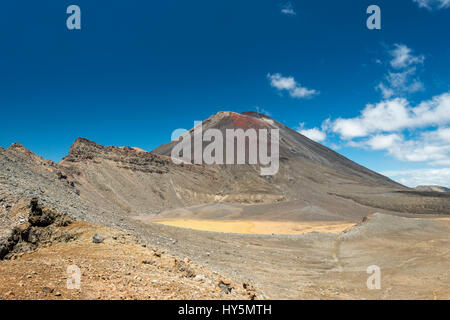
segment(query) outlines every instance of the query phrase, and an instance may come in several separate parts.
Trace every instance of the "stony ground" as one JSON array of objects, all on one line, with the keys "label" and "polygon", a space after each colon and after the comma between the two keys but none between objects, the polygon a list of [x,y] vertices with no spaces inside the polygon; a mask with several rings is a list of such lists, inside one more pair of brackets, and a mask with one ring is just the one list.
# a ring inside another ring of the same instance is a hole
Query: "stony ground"
[{"label": "stony ground", "polygon": [[[257,297],[257,291],[249,284],[236,281],[197,265],[189,259],[179,259],[161,250],[149,247],[132,235],[116,230],[88,223],[75,221],[68,226],[60,228],[56,231],[69,235],[72,241],[48,243],[32,252],[18,253],[9,260],[0,261],[0,299],[6,299],[252,299]],[[80,288],[68,289],[67,280],[74,284],[75,269],[70,269],[70,265],[80,269]],[[93,243],[94,234],[105,239],[100,243]]]}]

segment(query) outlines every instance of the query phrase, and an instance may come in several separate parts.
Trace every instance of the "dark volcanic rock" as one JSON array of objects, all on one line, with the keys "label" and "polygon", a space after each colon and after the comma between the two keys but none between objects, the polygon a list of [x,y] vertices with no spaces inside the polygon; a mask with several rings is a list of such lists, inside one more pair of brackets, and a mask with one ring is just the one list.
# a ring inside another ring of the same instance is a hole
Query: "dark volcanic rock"
[{"label": "dark volcanic rock", "polygon": [[72,219],[65,214],[56,211],[39,205],[37,198],[33,198],[30,203],[30,210],[28,223],[23,223],[11,229],[0,238],[0,260],[11,258],[14,254],[31,251],[37,248],[40,244],[55,241],[66,241],[71,240],[66,238],[63,234],[55,233],[53,228],[66,226],[72,223]]},{"label": "dark volcanic rock", "polygon": [[14,247],[17,242],[18,241],[15,241],[16,238],[13,232],[10,232],[10,233],[0,238],[0,260],[2,260]]},{"label": "dark volcanic rock", "polygon": [[54,211],[50,210],[43,210],[38,204],[38,200],[37,198],[33,198],[30,204],[31,208],[31,212],[28,219],[29,223],[33,226],[37,226],[44,227],[49,225],[53,223],[55,219]]},{"label": "dark volcanic rock", "polygon": [[52,209],[48,208],[43,208],[39,206],[37,198],[33,198],[30,203],[31,210],[28,221],[31,225],[31,226],[44,227],[48,226],[54,223],[58,226],[65,226],[71,223],[71,219],[65,215],[62,214]]}]

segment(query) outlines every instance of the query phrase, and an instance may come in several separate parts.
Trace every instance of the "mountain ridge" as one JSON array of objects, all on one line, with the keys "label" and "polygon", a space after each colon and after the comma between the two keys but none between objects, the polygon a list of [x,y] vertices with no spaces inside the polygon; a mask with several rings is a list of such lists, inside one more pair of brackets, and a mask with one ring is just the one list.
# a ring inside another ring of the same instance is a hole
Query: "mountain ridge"
[{"label": "mountain ridge", "polygon": [[[222,131],[235,128],[276,128],[280,130],[280,171],[272,176],[260,176],[257,165],[211,165],[184,163],[179,165],[172,162],[170,155],[171,148],[177,141],[172,141],[149,152],[133,147],[104,146],[85,138],[78,138],[71,146],[67,156],[57,163],[39,157],[19,144],[14,144],[8,149],[0,149],[0,174],[7,168],[13,168],[20,179],[16,182],[10,177],[10,187],[16,195],[44,196],[50,204],[59,206],[58,210],[78,214],[85,220],[92,209],[104,214],[129,216],[151,214],[157,214],[166,210],[216,203],[234,203],[244,207],[265,205],[267,212],[283,208],[276,217],[283,219],[282,215],[294,219],[305,217],[326,216],[335,218],[352,216],[360,217],[374,212],[374,208],[390,211],[420,213],[442,213],[449,206],[447,197],[426,197],[348,159],[332,150],[313,141],[265,115],[254,112],[237,113],[231,112],[218,112],[202,122],[204,129],[215,128]],[[82,199],[84,209],[80,214],[70,207],[76,202],[76,198]],[[279,203],[288,203],[280,208]],[[252,215],[258,210],[251,209]]]}]

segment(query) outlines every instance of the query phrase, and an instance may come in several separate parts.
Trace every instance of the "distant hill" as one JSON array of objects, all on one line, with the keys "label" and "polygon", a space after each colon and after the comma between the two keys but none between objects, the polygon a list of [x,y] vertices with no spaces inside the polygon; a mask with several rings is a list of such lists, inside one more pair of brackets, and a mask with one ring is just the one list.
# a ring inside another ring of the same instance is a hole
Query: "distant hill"
[{"label": "distant hill", "polygon": [[450,192],[450,189],[442,186],[432,185],[421,185],[414,188],[418,191],[423,191],[440,192]]}]

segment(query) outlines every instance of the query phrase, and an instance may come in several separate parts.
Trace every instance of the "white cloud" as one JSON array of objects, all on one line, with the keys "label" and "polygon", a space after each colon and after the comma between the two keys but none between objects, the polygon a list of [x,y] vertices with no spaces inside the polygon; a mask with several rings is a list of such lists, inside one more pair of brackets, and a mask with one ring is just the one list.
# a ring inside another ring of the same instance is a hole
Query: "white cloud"
[{"label": "white cloud", "polygon": [[392,179],[397,181],[404,185],[411,187],[415,187],[419,185],[437,185],[446,187],[450,187],[450,168],[442,168],[438,169],[418,169],[414,170],[394,171],[387,171],[380,173],[387,176]]},{"label": "white cloud", "polygon": [[345,144],[350,147],[363,148],[373,150],[386,150],[388,154],[401,161],[412,162],[426,162],[430,165],[437,166],[446,165],[450,165],[450,128],[439,128],[438,130],[423,132],[412,138],[407,138],[402,134],[378,134],[359,140],[350,140]]},{"label": "white cloud", "polygon": [[388,149],[394,146],[397,142],[401,140],[401,137],[397,134],[390,134],[388,135],[376,135],[370,138],[367,142],[367,143],[371,149],[376,150]]},{"label": "white cloud", "polygon": [[402,161],[415,162],[427,162],[431,165],[443,165],[450,160],[450,146],[449,144],[439,140],[429,140],[425,134],[421,134],[418,138],[408,140],[402,137],[397,139],[390,145],[385,147],[389,154]]},{"label": "white cloud", "polygon": [[326,133],[317,128],[313,128],[311,129],[299,129],[298,132],[303,135],[312,140],[317,142],[321,142],[325,140],[326,140]]},{"label": "white cloud", "polygon": [[416,56],[411,54],[412,50],[405,45],[401,44],[395,44],[394,49],[390,51],[392,58],[390,62],[391,66],[396,69],[400,69],[408,67],[412,65],[421,64],[424,62],[424,55]]},{"label": "white cloud", "polygon": [[425,90],[424,84],[419,79],[413,77],[416,71],[415,67],[401,72],[389,72],[385,77],[387,84],[380,82],[376,88],[380,90],[384,99],[388,99],[395,96],[402,96]]},{"label": "white cloud", "polygon": [[270,81],[271,86],[275,88],[280,91],[288,91],[291,97],[296,98],[310,98],[320,93],[313,89],[308,89],[304,87],[297,83],[293,77],[283,77],[281,74],[277,73],[275,74],[268,74],[267,76]]},{"label": "white cloud", "polygon": [[389,65],[394,69],[389,71],[388,71],[384,78],[385,82],[381,81],[376,88],[380,90],[385,100],[395,96],[401,96],[424,90],[424,85],[416,76],[417,66],[422,65],[425,59],[423,55],[413,55],[411,49],[402,44],[395,44],[393,49],[389,51],[391,58]]},{"label": "white cloud", "polygon": [[395,93],[393,89],[388,87],[384,84],[381,81],[378,86],[376,88],[380,90],[384,99],[388,99],[392,97]]},{"label": "white cloud", "polygon": [[281,13],[285,15],[294,16],[296,15],[296,13],[293,6],[291,2],[284,3],[286,4],[281,5]]},{"label": "white cloud", "polygon": [[413,2],[417,3],[419,7],[426,8],[430,10],[435,9],[442,9],[449,8],[450,6],[450,0],[413,0]]},{"label": "white cloud", "polygon": [[347,119],[337,118],[331,125],[331,130],[339,135],[344,139],[349,139],[367,136],[371,134],[386,132],[395,132],[407,129],[419,128],[429,126],[433,126],[444,125],[450,122],[450,92],[448,92],[421,103],[415,107],[410,106],[409,102],[403,98],[398,98],[382,101],[376,104],[368,104],[358,117]]},{"label": "white cloud", "polygon": [[358,117],[346,119],[340,118],[331,122],[327,120],[322,128],[338,134],[342,140],[346,140],[346,146],[371,150],[384,150],[391,156],[401,161],[412,162],[424,162],[432,166],[445,166],[450,165],[450,92],[435,97],[430,100],[424,101],[413,108],[406,99],[400,98],[382,101],[374,105],[368,104]]},{"label": "white cloud", "polygon": [[279,90],[292,90],[296,85],[296,83],[293,77],[283,77],[278,73],[273,75],[269,74],[268,73],[268,77],[271,81],[271,85]]},{"label": "white cloud", "polygon": [[443,141],[448,142],[450,143],[450,128],[441,128],[436,131],[437,138]]}]

